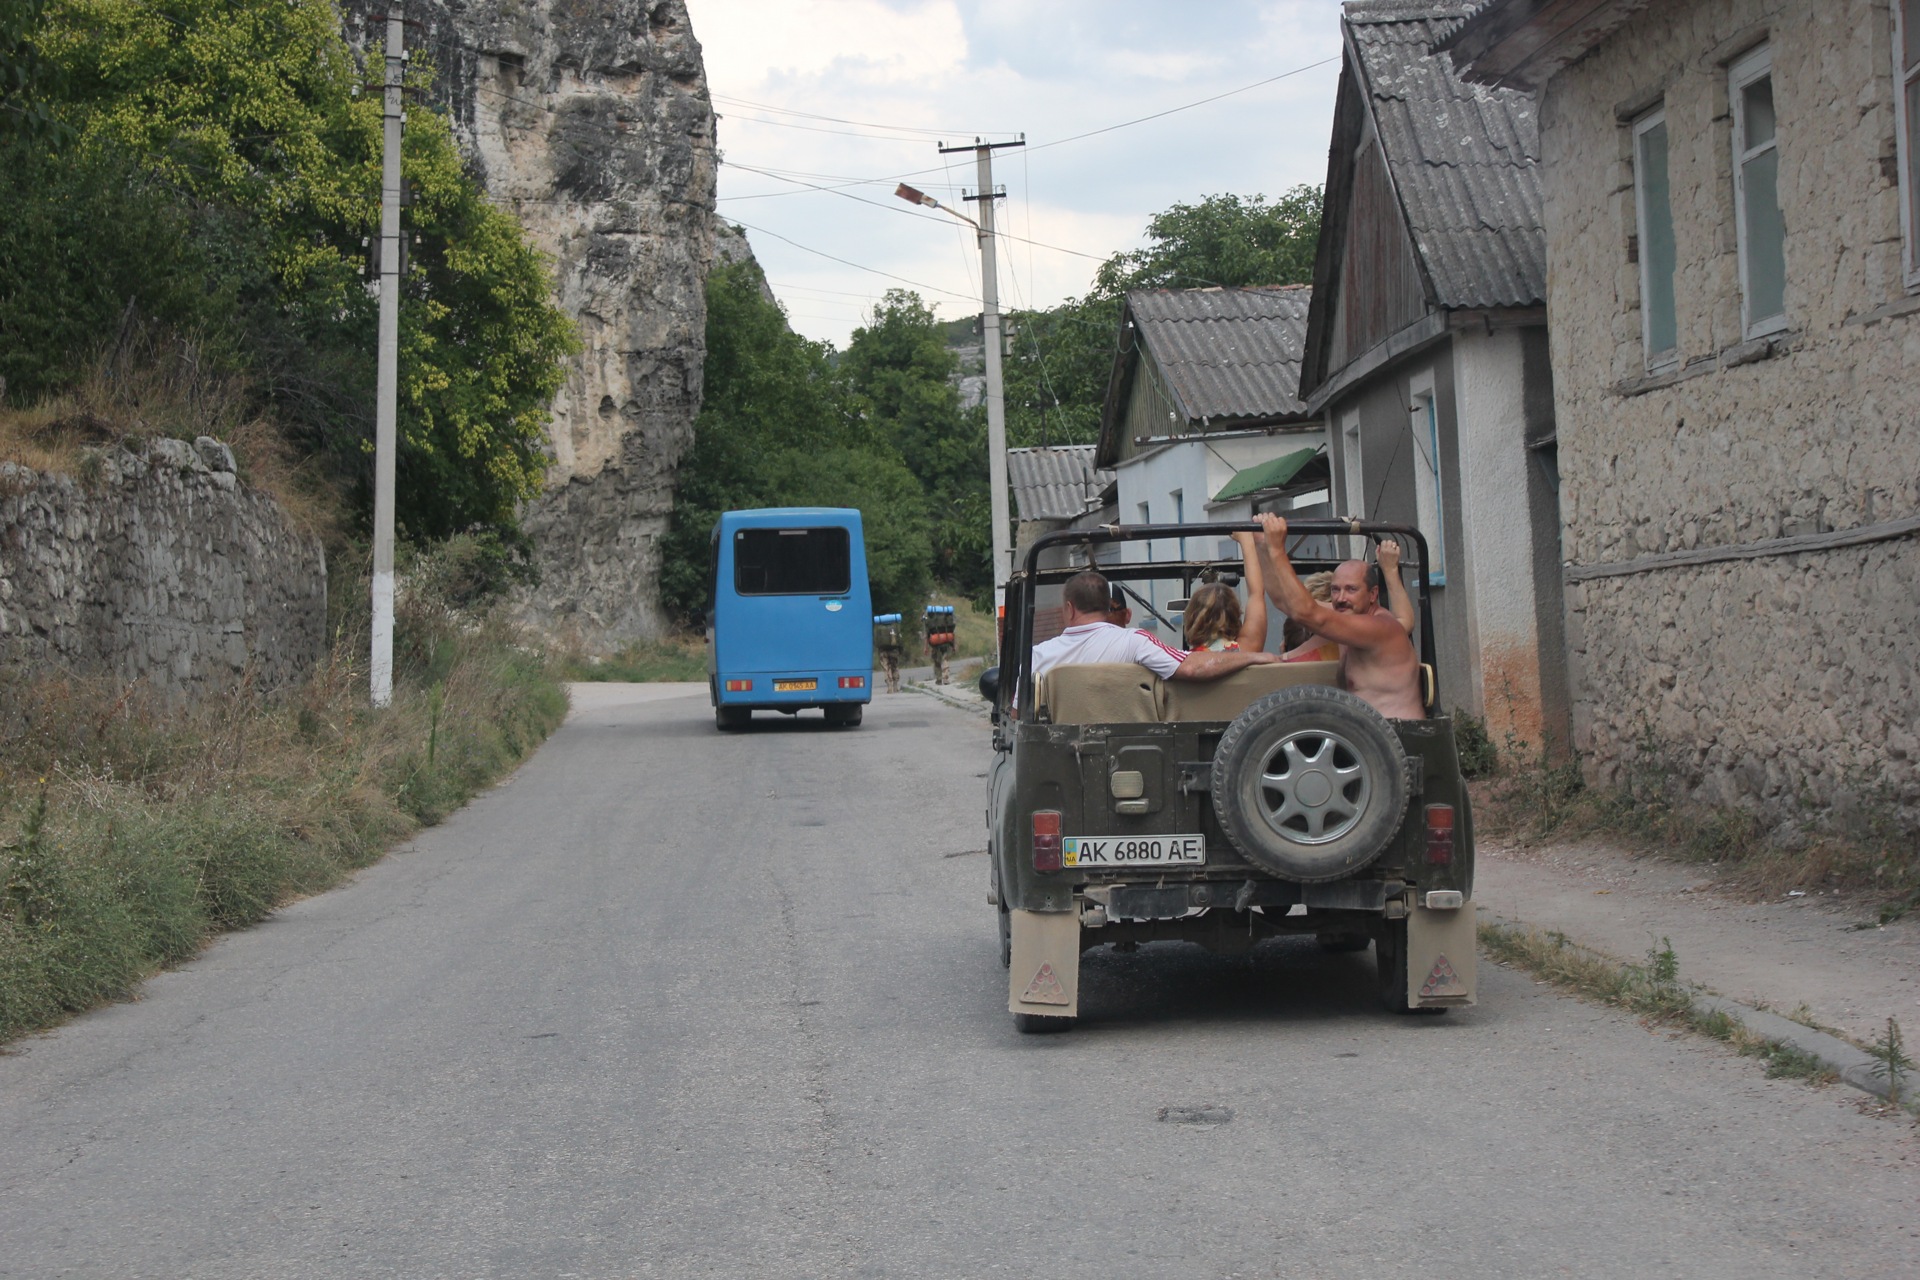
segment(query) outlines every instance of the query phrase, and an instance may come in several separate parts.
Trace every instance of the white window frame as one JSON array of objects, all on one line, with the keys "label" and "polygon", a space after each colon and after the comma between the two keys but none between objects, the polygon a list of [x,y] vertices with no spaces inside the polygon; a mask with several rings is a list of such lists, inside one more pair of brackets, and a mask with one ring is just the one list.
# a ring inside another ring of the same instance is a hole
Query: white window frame
[{"label": "white window frame", "polygon": [[1414,466],[1415,524],[1426,537],[1428,557],[1427,574],[1429,585],[1437,587],[1446,585],[1444,476],[1439,440],[1437,402],[1432,371],[1413,375],[1409,382],[1409,425]]},{"label": "white window frame", "polygon": [[[1667,124],[1664,104],[1641,117],[1633,123],[1631,137],[1635,198],[1636,236],[1638,247],[1642,339],[1645,368],[1648,373],[1664,372],[1678,366],[1679,358],[1677,296],[1675,300],[1674,345],[1657,351],[1652,347],[1650,299],[1651,295],[1648,252],[1646,187],[1642,172],[1642,139],[1650,130]],[[1668,171],[1667,176],[1669,234],[1674,232],[1671,204],[1672,186],[1672,134],[1668,130]]]},{"label": "white window frame", "polygon": [[1743,335],[1750,340],[1788,328],[1784,293],[1780,314],[1755,318],[1750,315],[1749,241],[1746,192],[1744,179],[1746,165],[1770,148],[1778,155],[1778,121],[1776,97],[1776,126],[1773,140],[1749,151],[1745,144],[1744,90],[1754,82],[1772,77],[1771,44],[1763,44],[1729,64],[1729,112],[1732,123],[1732,147],[1739,278]]},{"label": "white window frame", "polygon": [[1358,409],[1352,409],[1341,415],[1339,422],[1339,437],[1341,442],[1344,497],[1347,517],[1363,519],[1367,518],[1363,472],[1363,446]]},{"label": "white window frame", "polygon": [[1920,201],[1920,171],[1916,171],[1915,141],[1913,134],[1915,122],[1908,118],[1908,93],[1920,80],[1920,58],[1911,66],[1905,65],[1907,9],[1910,4],[1914,9],[1913,21],[1920,22],[1920,0],[1892,0],[1893,34],[1892,48],[1894,105],[1903,251],[1904,284],[1910,290],[1920,287],[1920,243],[1916,243],[1916,201]]}]

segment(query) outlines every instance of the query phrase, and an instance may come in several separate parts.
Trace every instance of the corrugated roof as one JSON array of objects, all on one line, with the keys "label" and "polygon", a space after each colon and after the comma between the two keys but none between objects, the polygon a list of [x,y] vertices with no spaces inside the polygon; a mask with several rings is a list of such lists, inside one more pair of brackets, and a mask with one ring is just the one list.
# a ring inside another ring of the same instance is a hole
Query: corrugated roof
[{"label": "corrugated roof", "polygon": [[1132,291],[1126,300],[1141,342],[1160,376],[1190,422],[1306,416],[1306,408],[1297,391],[1311,292],[1307,285]]},{"label": "corrugated roof", "polygon": [[1100,493],[1113,480],[1113,472],[1094,468],[1094,444],[1008,449],[1007,454],[1009,484],[1016,502],[1018,520],[1070,520],[1096,505]]},{"label": "corrugated roof", "polygon": [[1465,83],[1448,56],[1431,51],[1484,4],[1406,0],[1353,0],[1345,6],[1344,23],[1359,61],[1371,112],[1418,251],[1441,307],[1533,306],[1545,300],[1545,257],[1537,105],[1532,93]]}]

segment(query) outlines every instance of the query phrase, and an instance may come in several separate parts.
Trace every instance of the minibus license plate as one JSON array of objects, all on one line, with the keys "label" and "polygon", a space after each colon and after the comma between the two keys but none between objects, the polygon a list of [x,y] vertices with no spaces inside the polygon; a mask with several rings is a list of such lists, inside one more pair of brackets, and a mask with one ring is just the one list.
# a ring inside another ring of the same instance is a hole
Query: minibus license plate
[{"label": "minibus license plate", "polygon": [[1203,834],[1113,837],[1066,837],[1063,842],[1063,864],[1068,868],[1186,865],[1203,865],[1205,861],[1205,843]]},{"label": "minibus license plate", "polygon": [[815,690],[817,686],[817,679],[805,679],[803,680],[775,680],[773,686],[775,692],[786,692],[809,691]]}]

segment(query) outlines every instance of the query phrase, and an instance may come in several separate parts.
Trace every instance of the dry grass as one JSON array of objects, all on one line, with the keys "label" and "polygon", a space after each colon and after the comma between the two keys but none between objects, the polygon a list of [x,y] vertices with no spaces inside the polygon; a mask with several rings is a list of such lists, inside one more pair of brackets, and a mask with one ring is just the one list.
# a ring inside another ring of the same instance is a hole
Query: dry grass
[{"label": "dry grass", "polygon": [[435,824],[529,753],[564,718],[566,701],[552,665],[497,622],[415,610],[401,619],[401,674],[392,708],[377,712],[367,707],[364,672],[338,652],[304,687],[270,699],[247,687],[194,707],[181,709],[103,679],[0,677],[0,1017],[0,1041],[126,993],[153,969],[190,957],[213,933],[254,923],[282,901],[328,887],[422,825]]},{"label": "dry grass", "polygon": [[97,360],[86,379],[70,390],[23,409],[0,403],[0,461],[11,461],[38,471],[85,479],[90,473],[89,459],[116,447],[138,452],[150,439],[211,437],[227,444],[234,454],[241,482],[275,499],[295,524],[333,544],[344,534],[346,516],[311,466],[302,463],[274,421],[260,411],[260,400],[245,378],[209,369],[197,344],[188,339],[156,338],[137,331]]}]

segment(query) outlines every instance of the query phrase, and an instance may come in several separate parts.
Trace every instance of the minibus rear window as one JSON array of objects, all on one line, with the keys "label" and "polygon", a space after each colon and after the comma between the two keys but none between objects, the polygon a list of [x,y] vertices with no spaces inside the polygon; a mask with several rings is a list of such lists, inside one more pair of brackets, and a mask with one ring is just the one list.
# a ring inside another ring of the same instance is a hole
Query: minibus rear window
[{"label": "minibus rear window", "polygon": [[830,595],[846,593],[851,585],[849,534],[843,526],[787,529],[749,529],[736,531],[734,546],[735,590],[738,595]]}]

